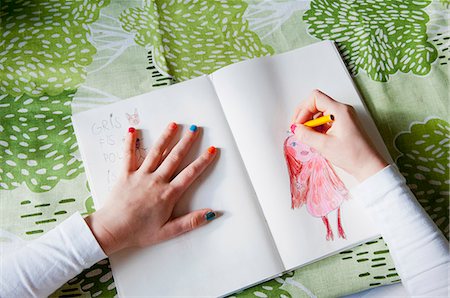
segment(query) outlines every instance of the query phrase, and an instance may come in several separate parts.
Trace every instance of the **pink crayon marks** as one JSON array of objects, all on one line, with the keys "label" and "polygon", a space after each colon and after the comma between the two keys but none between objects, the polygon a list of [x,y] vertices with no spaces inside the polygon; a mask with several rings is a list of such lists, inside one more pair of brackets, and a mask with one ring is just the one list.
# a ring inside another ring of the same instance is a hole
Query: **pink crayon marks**
[{"label": "pink crayon marks", "polygon": [[135,107],[134,111],[135,112],[131,114],[125,113],[126,116],[129,124],[131,126],[135,126],[139,125],[140,121],[139,115],[137,110]]},{"label": "pink crayon marks", "polygon": [[331,240],[335,239],[327,216],[330,212],[337,209],[337,216],[338,236],[344,239],[346,238],[341,222],[340,213],[340,206],[346,198],[348,200],[348,191],[343,183],[335,173],[328,161],[312,148],[299,142],[292,134],[284,141],[284,152],[288,168],[290,179],[290,185],[292,204],[292,208],[299,208],[305,204],[308,212],[315,217],[320,217],[325,225],[327,230],[326,239]]}]

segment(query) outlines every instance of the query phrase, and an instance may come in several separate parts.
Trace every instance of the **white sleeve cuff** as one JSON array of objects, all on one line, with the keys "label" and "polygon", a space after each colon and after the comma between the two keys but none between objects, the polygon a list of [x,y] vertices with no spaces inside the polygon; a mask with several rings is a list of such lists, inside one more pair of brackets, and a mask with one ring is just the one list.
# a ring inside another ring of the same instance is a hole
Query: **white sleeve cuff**
[{"label": "white sleeve cuff", "polygon": [[61,223],[57,228],[61,231],[61,236],[69,249],[73,252],[71,254],[79,261],[81,266],[85,268],[90,267],[97,262],[107,257],[94,236],[87,224],[79,212],[77,212]]},{"label": "white sleeve cuff", "polygon": [[406,180],[400,173],[397,167],[393,165],[389,165],[354,188],[351,193],[361,201],[377,224],[381,233],[389,248],[397,270],[406,288],[411,295],[432,297],[439,296],[448,297],[448,288],[449,284],[448,273],[450,258],[448,247],[448,242],[417,201],[413,194],[406,184]]},{"label": "white sleeve cuff", "polygon": [[90,267],[102,259],[107,258],[105,254],[81,215],[77,212],[65,220],[59,225],[39,238],[29,242],[15,253],[8,254],[8,256],[1,255],[0,264],[0,297],[46,297],[48,296],[66,282],[84,270]]},{"label": "white sleeve cuff", "polygon": [[391,190],[403,185],[406,180],[400,173],[398,169],[395,165],[388,165],[383,169],[378,172],[365,180],[351,190],[351,193],[353,197],[361,198],[362,203],[367,207],[371,206],[377,203],[379,199],[384,197],[391,192]]}]

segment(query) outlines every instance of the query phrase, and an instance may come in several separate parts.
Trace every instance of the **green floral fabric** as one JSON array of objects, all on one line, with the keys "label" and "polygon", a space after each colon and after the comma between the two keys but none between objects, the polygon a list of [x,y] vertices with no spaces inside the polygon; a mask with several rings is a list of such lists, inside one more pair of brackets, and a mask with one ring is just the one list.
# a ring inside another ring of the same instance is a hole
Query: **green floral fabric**
[{"label": "green floral fabric", "polygon": [[77,150],[77,146],[70,118],[71,112],[70,106],[74,93],[65,91],[56,96],[48,96],[32,97],[25,94],[21,96],[1,95],[0,104],[0,118],[6,120],[0,136],[0,144],[4,149],[4,162],[1,170],[2,178],[0,184],[3,189],[12,189],[24,182],[31,191],[38,192],[49,191],[62,179],[71,179],[84,172],[81,161],[72,155]]},{"label": "green floral fabric", "polygon": [[54,0],[46,2],[21,0],[17,1],[6,0],[2,2],[1,13],[2,25],[2,34],[0,60],[1,80],[0,91],[13,96],[17,96],[26,93],[31,96],[38,96],[44,94],[57,95],[64,91],[76,88],[86,78],[85,67],[92,62],[92,56],[97,50],[88,42],[89,30],[88,25],[97,19],[101,8],[110,1],[62,1]]},{"label": "green floral fabric", "polygon": [[262,44],[258,36],[248,29],[248,23],[242,17],[247,7],[246,2],[233,0],[224,2],[216,1],[192,1],[187,5],[180,5],[174,1],[145,1],[144,7],[131,8],[124,11],[119,18],[125,31],[136,32],[135,41],[140,45],[152,50],[157,68],[179,80],[186,80],[206,73],[210,73],[226,65],[248,59],[266,55],[273,54],[271,47]]},{"label": "green floral fabric", "polygon": [[303,20],[310,25],[307,31],[317,38],[334,40],[338,43],[340,51],[347,62],[348,68],[352,73],[357,74],[360,69],[364,69],[373,80],[382,81],[387,81],[390,75],[395,73],[399,70],[406,73],[411,71],[415,74],[424,75],[430,71],[432,62],[437,58],[437,49],[427,41],[426,27],[429,17],[423,9],[431,3],[431,1],[407,1],[408,5],[398,1],[324,1],[313,1],[310,8],[304,15]]},{"label": "green floral fabric", "polygon": [[[448,236],[449,230],[448,202],[449,190],[449,160],[448,156],[450,131],[450,126],[448,122],[438,118],[426,120],[424,123],[416,123],[412,124],[409,131],[399,134],[395,141],[395,145],[402,154],[398,157],[396,161],[402,173],[406,178],[409,186],[418,200],[429,214],[439,228]],[[414,147],[410,148],[413,143]]]},{"label": "green floral fabric", "polygon": [[[226,65],[246,59],[280,53],[326,39],[335,41],[380,131],[391,154],[418,200],[447,237],[449,232],[449,146],[450,128],[448,116],[449,93],[450,33],[448,24],[450,12],[448,1],[415,0],[399,1],[388,0],[342,1],[321,0],[303,1],[275,0],[188,0],[184,1],[168,0],[75,0],[19,1],[3,0],[0,6],[0,205],[0,245],[3,250],[13,249],[47,232],[77,210],[85,215],[94,211],[93,204],[70,119],[74,113],[154,90],[181,81],[212,72]],[[275,279],[233,295],[237,297],[334,297],[400,281],[386,244],[379,238],[283,275]],[[71,280],[51,296],[57,297],[114,297],[117,293],[108,260],[103,260]]]}]

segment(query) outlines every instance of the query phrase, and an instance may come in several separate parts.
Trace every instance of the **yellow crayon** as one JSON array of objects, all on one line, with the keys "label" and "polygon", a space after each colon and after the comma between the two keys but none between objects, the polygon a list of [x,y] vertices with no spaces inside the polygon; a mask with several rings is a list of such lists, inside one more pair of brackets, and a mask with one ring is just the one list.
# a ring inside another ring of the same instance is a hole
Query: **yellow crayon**
[{"label": "yellow crayon", "polygon": [[322,125],[326,123],[332,122],[334,121],[334,117],[331,113],[330,115],[325,115],[321,117],[315,118],[317,119],[310,120],[304,123],[303,125],[310,127],[316,127]]}]

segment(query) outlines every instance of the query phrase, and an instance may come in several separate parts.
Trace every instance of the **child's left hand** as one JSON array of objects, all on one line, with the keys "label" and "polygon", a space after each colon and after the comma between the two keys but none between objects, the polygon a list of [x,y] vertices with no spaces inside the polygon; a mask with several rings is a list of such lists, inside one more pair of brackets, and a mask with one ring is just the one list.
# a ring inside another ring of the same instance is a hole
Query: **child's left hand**
[{"label": "child's left hand", "polygon": [[199,132],[194,124],[170,152],[168,148],[177,131],[176,123],[171,123],[157,142],[150,150],[142,165],[138,168],[135,155],[136,145],[136,132],[131,127],[125,142],[124,169],[121,175],[102,208],[85,219],[104,252],[108,255],[125,248],[136,246],[141,247],[152,245],[169,239],[196,228],[204,224],[215,216],[211,209],[203,209],[192,212],[180,217],[174,218],[172,213],[175,205],[186,190],[213,160],[216,154],[216,148],[211,147],[176,176],[173,175],[194,142]]}]

